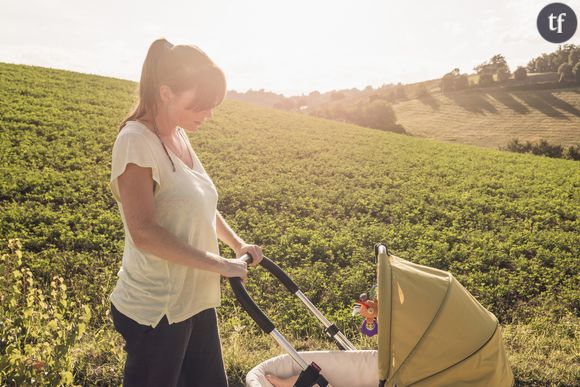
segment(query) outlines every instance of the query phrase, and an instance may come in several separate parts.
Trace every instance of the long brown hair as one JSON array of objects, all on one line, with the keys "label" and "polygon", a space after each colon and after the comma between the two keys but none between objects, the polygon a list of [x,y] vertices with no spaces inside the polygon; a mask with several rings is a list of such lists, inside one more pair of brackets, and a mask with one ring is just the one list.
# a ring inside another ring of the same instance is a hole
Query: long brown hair
[{"label": "long brown hair", "polygon": [[154,41],[149,48],[147,55],[143,64],[139,86],[139,98],[132,112],[119,125],[119,131],[124,127],[127,121],[139,119],[150,112],[154,118],[157,113],[157,103],[159,99],[159,89],[162,84],[169,86],[174,93],[178,94],[184,91],[192,89],[196,90],[196,99],[194,108],[198,111],[210,109],[222,103],[226,93],[226,82],[224,73],[200,48],[194,45],[173,45],[163,37]]}]

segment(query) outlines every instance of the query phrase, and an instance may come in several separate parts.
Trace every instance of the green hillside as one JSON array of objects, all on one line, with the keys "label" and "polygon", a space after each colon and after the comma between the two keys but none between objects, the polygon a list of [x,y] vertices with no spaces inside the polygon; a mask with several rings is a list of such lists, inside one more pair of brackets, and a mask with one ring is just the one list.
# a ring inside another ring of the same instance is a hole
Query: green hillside
[{"label": "green hillside", "polygon": [[[580,379],[578,352],[580,345],[580,226],[578,216],[580,197],[580,163],[410,137],[226,100],[190,140],[218,189],[218,207],[233,229],[249,242],[260,244],[266,255],[285,269],[313,302],[361,349],[376,348],[376,340],[364,338],[357,331],[361,319],[351,316],[352,302],[375,281],[373,245],[385,241],[395,255],[412,261],[451,271],[473,295],[499,318],[504,327],[504,339],[518,385],[575,385]],[[123,226],[108,186],[112,146],[117,134],[117,126],[134,102],[136,85],[129,81],[36,67],[0,63],[0,251],[0,322],[0,384],[30,384],[32,377],[41,384],[119,385],[124,357],[122,337],[112,328],[107,297],[114,285],[123,252]],[[223,301],[219,313],[222,345],[231,386],[242,386],[246,373],[259,362],[283,352],[269,336],[263,334],[235,302],[227,281],[223,281]],[[252,270],[247,288],[280,330],[300,350],[334,349],[311,314],[260,268]],[[221,243],[222,255],[232,257],[232,252]]]},{"label": "green hillside", "polygon": [[393,106],[398,122],[411,134],[415,136],[473,145],[496,148],[505,146],[513,137],[525,141],[536,142],[540,139],[546,139],[549,143],[564,145],[580,145],[580,87],[573,88],[538,90],[504,90],[497,88],[464,92],[453,92],[443,95],[438,92],[433,92],[427,97],[400,102]]}]

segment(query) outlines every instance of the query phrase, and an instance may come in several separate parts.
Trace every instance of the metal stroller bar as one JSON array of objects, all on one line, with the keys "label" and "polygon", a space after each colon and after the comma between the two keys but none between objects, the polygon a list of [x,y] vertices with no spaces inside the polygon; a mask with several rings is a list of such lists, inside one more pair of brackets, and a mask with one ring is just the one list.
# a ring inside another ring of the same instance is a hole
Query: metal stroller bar
[{"label": "metal stroller bar", "polygon": [[[248,294],[239,277],[233,277],[228,280],[239,303],[265,333],[270,334],[288,353],[295,362],[301,367],[305,376],[307,373],[311,380],[315,381],[320,386],[326,385],[327,383],[323,376],[318,374],[320,368],[314,363],[308,365],[282,334],[277,331],[274,325]],[[340,331],[336,326],[328,320],[300,290],[294,282],[282,269],[268,258],[264,256],[259,264],[280,280],[289,291],[297,296],[325,327],[325,331],[329,337],[333,338],[340,350],[357,350],[354,346]],[[253,262],[250,254],[246,253],[240,259],[249,263]],[[303,385],[313,385],[311,384],[300,384]],[[311,375],[315,375],[313,379]]]},{"label": "metal stroller bar", "polygon": [[[315,316],[323,325],[328,336],[334,340],[340,350],[356,350],[356,348],[341,331],[337,328],[335,324],[330,322],[318,309],[303,293],[295,282],[276,264],[268,258],[265,255],[259,264],[273,275],[287,288],[289,292],[297,296],[302,302]],[[253,261],[249,254],[246,254],[239,258],[249,263]],[[266,333],[270,333],[264,329],[269,326],[264,322],[264,326],[258,324]],[[264,315],[262,316],[258,315],[260,319],[269,319]],[[230,283],[232,282],[230,278]]]},{"label": "metal stroller bar", "polygon": [[325,318],[325,317],[304,294],[299,290],[295,294],[308,308],[318,319],[326,328],[326,332],[328,336],[334,339],[339,349],[344,350],[356,350],[355,346],[353,345],[335,325]]}]

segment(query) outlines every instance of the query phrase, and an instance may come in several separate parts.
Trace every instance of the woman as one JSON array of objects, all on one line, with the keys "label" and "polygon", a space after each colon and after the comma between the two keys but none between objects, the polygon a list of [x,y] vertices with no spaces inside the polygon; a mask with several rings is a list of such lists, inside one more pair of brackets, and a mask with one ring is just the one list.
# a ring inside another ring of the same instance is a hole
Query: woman
[{"label": "woman", "polygon": [[139,101],[134,111],[121,124],[113,149],[110,187],[119,207],[125,230],[125,247],[116,285],[109,297],[114,327],[124,338],[127,355],[123,379],[123,386],[228,386],[223,362],[216,311],[221,302],[220,276],[247,279],[247,264],[239,259],[225,259],[219,255],[218,238],[232,248],[238,258],[248,252],[254,259],[252,265],[256,265],[263,259],[260,246],[247,243],[235,234],[217,210],[217,191],[193,149],[183,128],[193,134],[202,122],[212,117],[212,109],[223,101],[227,89],[224,74],[201,49],[195,46],[181,45],[174,46],[164,39],[157,39],[150,47],[143,65],[139,88]]}]

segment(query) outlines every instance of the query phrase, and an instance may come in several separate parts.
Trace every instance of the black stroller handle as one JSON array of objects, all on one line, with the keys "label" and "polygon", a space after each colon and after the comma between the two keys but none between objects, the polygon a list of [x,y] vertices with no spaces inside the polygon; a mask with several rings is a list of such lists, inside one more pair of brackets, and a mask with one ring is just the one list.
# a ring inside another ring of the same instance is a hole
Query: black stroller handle
[{"label": "black stroller handle", "polygon": [[[236,298],[243,308],[254,320],[263,331],[269,334],[275,329],[274,325],[260,308],[249,295],[246,290],[240,277],[230,277],[229,281]],[[249,264],[254,260],[248,252],[241,257],[238,259],[245,261]],[[267,259],[265,256],[260,264]]]},{"label": "black stroller handle", "polygon": [[[270,334],[275,328],[271,321],[249,295],[242,282],[240,277],[230,277],[229,280],[231,286],[238,301],[247,312],[265,333]],[[293,294],[300,290],[294,281],[277,265],[268,258],[264,256],[259,264],[271,273]],[[253,257],[248,252],[239,258],[237,258],[249,264],[253,262]]]},{"label": "black stroller handle", "polygon": [[[284,349],[288,352],[291,357],[300,367],[302,371],[294,387],[310,387],[315,385],[322,387],[327,386],[328,383],[324,376],[320,373],[321,369],[316,363],[307,364],[299,354],[276,329],[274,325],[270,320],[248,294],[244,286],[240,277],[230,277],[229,281],[236,298],[243,308],[252,318],[264,332],[273,336]],[[293,280],[278,266],[265,256],[259,263],[283,283],[290,292],[295,294],[308,304],[315,310],[317,317],[321,316],[320,312],[307,300]],[[332,337],[337,340],[336,336],[340,335],[341,339],[348,343],[341,346],[350,345],[354,349],[352,345],[332,323]],[[247,253],[238,258],[249,264],[253,262],[252,256]],[[330,326],[330,323],[322,316],[326,326]]]},{"label": "black stroller handle", "polygon": [[[293,294],[300,290],[297,284],[276,264],[268,258],[264,256],[262,260],[260,261],[260,265],[270,272],[273,275]],[[245,261],[249,264],[253,263],[253,258],[248,252],[238,259]]]},{"label": "black stroller handle", "polygon": [[[335,341],[340,350],[355,350],[354,345],[340,331],[336,325],[327,320],[324,316],[300,290],[298,286],[280,267],[264,255],[259,264],[273,275],[287,288],[289,292],[297,296],[324,326],[326,334]],[[236,298],[243,308],[252,318],[264,332],[269,334],[276,329],[273,323],[255,303],[248,293],[239,277],[230,277],[229,281]],[[237,259],[247,262],[248,264],[254,262],[252,257],[248,252]]]}]

